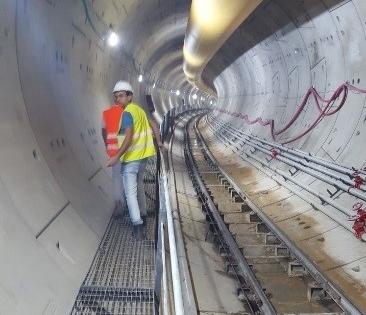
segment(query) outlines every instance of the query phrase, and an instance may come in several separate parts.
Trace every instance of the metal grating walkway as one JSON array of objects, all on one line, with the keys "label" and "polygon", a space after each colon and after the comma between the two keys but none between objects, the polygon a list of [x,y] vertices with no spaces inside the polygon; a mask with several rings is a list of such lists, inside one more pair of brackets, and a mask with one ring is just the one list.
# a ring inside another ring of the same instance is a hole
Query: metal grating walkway
[{"label": "metal grating walkway", "polygon": [[[145,230],[146,236],[145,240],[137,241],[132,234],[132,227],[128,214],[119,215],[112,218],[87,275],[80,289],[70,315],[96,315],[143,314],[155,314],[155,294],[154,290],[155,282],[155,243],[154,239],[155,225],[155,214],[150,212]],[[155,183],[151,178],[156,163],[149,163],[147,175],[148,180],[144,183],[147,196],[148,212],[155,209]]]}]

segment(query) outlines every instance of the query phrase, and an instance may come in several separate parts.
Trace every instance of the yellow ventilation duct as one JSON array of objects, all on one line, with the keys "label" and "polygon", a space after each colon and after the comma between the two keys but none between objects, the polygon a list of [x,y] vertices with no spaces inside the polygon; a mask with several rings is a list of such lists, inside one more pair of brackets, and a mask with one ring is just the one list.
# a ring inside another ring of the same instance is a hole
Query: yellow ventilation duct
[{"label": "yellow ventilation duct", "polygon": [[183,50],[184,56],[184,70],[187,80],[202,90],[211,90],[202,82],[201,75],[206,65],[218,50],[237,28],[255,9],[263,0],[193,0],[191,7],[189,21],[187,28]]}]

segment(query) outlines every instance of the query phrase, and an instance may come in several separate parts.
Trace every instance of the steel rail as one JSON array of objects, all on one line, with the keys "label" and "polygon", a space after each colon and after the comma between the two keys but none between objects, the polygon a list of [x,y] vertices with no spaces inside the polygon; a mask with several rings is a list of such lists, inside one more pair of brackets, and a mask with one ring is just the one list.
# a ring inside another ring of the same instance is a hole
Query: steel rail
[{"label": "steel rail", "polygon": [[210,197],[208,192],[201,178],[198,170],[195,164],[191,151],[190,144],[188,140],[188,129],[189,123],[187,123],[185,132],[186,136],[185,146],[186,160],[191,171],[199,187],[198,187],[204,196],[206,203],[225,242],[236,261],[238,268],[246,281],[250,286],[257,297],[261,301],[261,305],[258,306],[262,313],[266,315],[278,314],[263,290],[249,264],[241,252],[237,244],[233,238],[222,218],[218,210]]},{"label": "steel rail", "polygon": [[309,257],[304,254],[276,225],[261,210],[258,206],[251,201],[249,196],[243,191],[239,187],[225,170],[221,168],[216,159],[210,151],[204,139],[196,126],[199,119],[197,119],[194,128],[197,136],[200,140],[207,155],[225,177],[230,184],[235,190],[245,201],[248,205],[277,237],[287,246],[290,251],[304,266],[321,287],[323,287],[332,298],[347,314],[354,315],[362,315],[362,313],[343,293],[340,288],[335,285],[319,270],[315,264],[313,264]]}]

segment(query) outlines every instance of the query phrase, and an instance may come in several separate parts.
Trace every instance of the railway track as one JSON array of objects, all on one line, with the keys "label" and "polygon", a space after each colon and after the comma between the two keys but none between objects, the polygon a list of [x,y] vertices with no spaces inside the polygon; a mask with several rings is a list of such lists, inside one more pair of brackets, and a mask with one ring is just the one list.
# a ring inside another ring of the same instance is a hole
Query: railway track
[{"label": "railway track", "polygon": [[248,313],[257,314],[325,314],[329,315],[344,314],[361,314],[338,289],[325,278],[310,261],[299,252],[264,216],[260,211],[253,206],[219,167],[206,146],[196,127],[197,117],[190,120],[186,125],[184,154],[189,174],[201,203],[209,229],[208,237],[215,243],[220,254],[226,262],[226,272],[236,280],[238,297],[243,303]]}]

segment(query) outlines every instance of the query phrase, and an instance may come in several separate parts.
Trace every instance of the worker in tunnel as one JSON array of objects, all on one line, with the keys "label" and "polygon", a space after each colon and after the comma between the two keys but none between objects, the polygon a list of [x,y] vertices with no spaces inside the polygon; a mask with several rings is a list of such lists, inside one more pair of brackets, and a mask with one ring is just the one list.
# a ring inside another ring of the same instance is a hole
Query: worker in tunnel
[{"label": "worker in tunnel", "polygon": [[146,223],[147,213],[146,201],[144,185],[144,176],[148,158],[155,156],[156,152],[153,135],[154,135],[158,146],[163,147],[160,136],[159,130],[156,124],[152,118],[149,119],[145,111],[137,104],[132,102],[133,96],[133,90],[131,84],[125,81],[120,81],[116,83],[114,95],[116,102],[122,106],[123,110],[121,115],[119,133],[117,137],[119,149],[116,154],[109,159],[107,166],[113,166],[121,162],[121,173],[124,185],[124,190],[130,217],[133,227],[134,236],[138,239],[142,239],[143,235],[142,226]]},{"label": "worker in tunnel", "polygon": [[[107,110],[103,111],[102,120],[102,135],[106,149],[107,157],[112,157],[116,155],[119,149],[117,136],[119,132],[120,126],[120,120],[124,109],[117,96],[119,87],[118,85],[115,85],[113,92],[114,104],[110,106]],[[114,203],[115,201],[114,213],[118,215],[118,212],[123,210],[125,203],[124,191],[123,186],[122,178],[120,174],[121,170],[121,163],[116,163],[112,168],[113,191]]]}]

